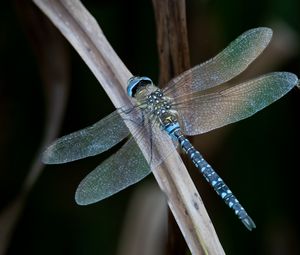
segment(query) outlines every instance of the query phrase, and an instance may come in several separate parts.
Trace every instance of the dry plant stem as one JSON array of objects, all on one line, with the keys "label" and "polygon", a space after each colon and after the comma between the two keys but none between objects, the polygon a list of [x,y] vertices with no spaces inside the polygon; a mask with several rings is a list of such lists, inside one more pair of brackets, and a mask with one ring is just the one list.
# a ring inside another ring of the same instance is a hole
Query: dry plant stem
[{"label": "dry plant stem", "polygon": [[66,41],[52,23],[42,15],[37,7],[32,3],[25,0],[22,0],[23,4],[19,6],[19,12],[23,22],[28,25],[25,28],[29,40],[36,57],[44,90],[46,105],[46,112],[45,129],[40,147],[31,167],[31,170],[27,176],[23,185],[23,193],[27,193],[29,192],[39,176],[44,166],[41,161],[41,155],[47,145],[57,137],[63,117],[68,95],[70,80],[69,51]]},{"label": "dry plant stem", "polygon": [[[56,1],[44,0],[33,0],[59,29],[70,42],[86,63],[101,84],[108,95],[116,107],[131,103],[125,92],[125,88],[127,81],[131,74],[126,67],[118,57],[107,41],[96,21],[88,12],[80,2],[75,0]],[[153,173],[160,187],[165,192],[170,207],[190,249],[193,254],[225,254],[221,246],[203,205],[195,188],[178,154],[174,154],[166,160],[162,166],[156,169]],[[143,144],[139,144],[139,145],[143,152]]]},{"label": "dry plant stem", "polygon": [[[160,66],[159,67],[160,75],[159,79],[161,87],[169,81],[173,77],[190,68],[189,48],[188,44],[186,20],[185,0],[152,0],[154,9],[156,22],[157,42]],[[168,225],[168,239],[166,253],[174,255],[179,254],[185,254],[187,249],[186,242],[185,242],[176,222],[169,210]],[[191,162],[185,155],[181,153],[182,154],[185,165],[189,167]]]},{"label": "dry plant stem", "polygon": [[155,13],[157,37],[157,43],[158,47],[160,76],[159,83],[162,85],[166,84],[171,78],[190,68],[189,50],[186,23],[185,0],[152,0]]},{"label": "dry plant stem", "polygon": [[130,198],[129,204],[125,214],[124,225],[122,228],[120,241],[118,243],[117,255],[122,255],[126,254],[131,255],[165,255],[165,247],[167,219],[167,206],[165,197],[157,185],[155,185],[151,182],[145,182],[144,184],[137,187]]},{"label": "dry plant stem", "polygon": [[35,51],[43,85],[46,93],[47,118],[45,127],[45,131],[41,145],[33,161],[27,176],[19,193],[13,201],[0,212],[0,255],[5,254],[8,247],[16,224],[26,202],[26,198],[45,166],[41,162],[40,155],[48,143],[56,137],[64,111],[68,89],[69,79],[69,64],[65,41],[54,27],[40,12],[32,3],[25,0],[16,2],[16,9],[19,17],[32,46]]}]

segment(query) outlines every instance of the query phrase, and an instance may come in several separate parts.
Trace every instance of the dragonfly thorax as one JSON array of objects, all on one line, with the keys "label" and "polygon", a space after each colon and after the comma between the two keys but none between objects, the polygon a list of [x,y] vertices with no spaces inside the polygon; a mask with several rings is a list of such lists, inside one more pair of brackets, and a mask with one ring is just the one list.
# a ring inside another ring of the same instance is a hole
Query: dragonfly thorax
[{"label": "dragonfly thorax", "polygon": [[[166,130],[168,133],[175,128],[179,128],[178,119],[177,120],[178,114],[176,110],[172,109],[171,99],[165,96],[161,90],[153,85],[152,84],[151,88],[147,88],[155,90],[146,96],[148,97],[146,98],[144,107],[140,108],[146,112],[146,113],[150,114],[150,118],[160,125],[162,129]],[[142,103],[141,106],[143,105]]]},{"label": "dragonfly thorax", "polygon": [[162,90],[155,86],[152,82],[148,77],[132,77],[128,82],[128,86],[127,90],[128,94],[136,99],[137,103],[141,110],[145,112],[148,117],[156,123],[160,125],[162,128],[168,132],[175,127],[179,127],[177,117],[177,113],[172,107],[172,103],[170,98],[165,96]]}]

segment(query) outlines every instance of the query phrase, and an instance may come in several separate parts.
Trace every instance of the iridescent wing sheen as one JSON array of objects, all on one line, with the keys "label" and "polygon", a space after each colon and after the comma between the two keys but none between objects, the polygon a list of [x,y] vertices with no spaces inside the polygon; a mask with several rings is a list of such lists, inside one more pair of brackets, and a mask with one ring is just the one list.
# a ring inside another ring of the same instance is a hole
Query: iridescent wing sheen
[{"label": "iridescent wing sheen", "polygon": [[[132,131],[133,135],[123,146],[122,148],[102,163],[82,180],[77,189],[75,197],[76,202],[81,205],[85,205],[97,202],[116,193],[125,188],[139,181],[145,177],[176,149],[167,133],[162,130],[146,116],[137,108],[133,108],[130,114],[136,115],[135,122],[131,118],[123,117]],[[165,145],[162,150],[160,145],[162,142]],[[141,149],[136,142],[137,140],[141,146]]]},{"label": "iridescent wing sheen", "polygon": [[183,130],[188,135],[194,135],[201,134],[248,117],[254,114],[283,96],[295,86],[297,85],[298,79],[296,75],[286,72],[274,72],[259,77],[236,85],[228,84],[224,84],[214,88],[186,96],[178,97],[174,100],[174,106],[178,111]]},{"label": "iridescent wing sheen", "polygon": [[[165,159],[173,152],[176,150],[176,144],[170,137],[152,118],[151,113],[146,113],[142,111],[137,107],[131,109],[130,113],[126,113],[122,114],[124,120],[131,131],[132,136],[138,143],[141,147],[143,154],[151,169],[155,169]],[[165,146],[161,146],[162,143]]]},{"label": "iridescent wing sheen", "polygon": [[97,202],[118,192],[123,189],[139,181],[145,177],[151,172],[150,167],[134,139],[131,139],[125,143],[121,149],[107,159],[83,179],[76,190],[75,199],[78,204],[85,205]]},{"label": "iridescent wing sheen", "polygon": [[57,164],[69,162],[87,157],[96,155],[101,153],[107,150],[118,143],[129,135],[129,131],[122,118],[118,111],[113,112],[93,125],[84,129],[78,131],[62,137],[58,139],[51,145],[47,148],[43,154],[43,162],[47,164]]},{"label": "iridescent wing sheen", "polygon": [[262,52],[266,48],[270,41],[272,36],[272,29],[262,27],[260,28],[252,29],[245,32],[232,42],[231,42],[229,46],[213,58],[184,72],[170,81],[166,86],[164,90],[165,95],[174,98],[180,96],[197,92],[219,85],[230,80],[245,70]]}]

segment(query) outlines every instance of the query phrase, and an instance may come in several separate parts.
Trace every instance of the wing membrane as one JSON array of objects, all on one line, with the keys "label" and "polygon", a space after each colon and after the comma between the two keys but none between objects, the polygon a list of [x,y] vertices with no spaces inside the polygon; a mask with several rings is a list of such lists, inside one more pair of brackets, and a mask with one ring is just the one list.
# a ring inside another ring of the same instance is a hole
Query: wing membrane
[{"label": "wing membrane", "polygon": [[122,140],[129,135],[129,131],[122,118],[118,112],[115,111],[99,121],[93,125],[84,129],[78,131],[62,137],[56,140],[53,144],[49,146],[43,154],[43,162],[47,164],[57,164],[69,162],[87,157],[96,155],[101,153],[107,150],[118,143]]},{"label": "wing membrane", "polygon": [[[133,133],[133,137],[124,144],[122,148],[102,163],[82,180],[77,189],[75,199],[78,204],[85,205],[94,203],[112,195],[144,178],[166,158],[177,149],[175,147],[167,133],[162,130],[138,109],[137,108],[133,108],[130,114],[134,116],[136,121],[132,121],[132,118],[126,118],[125,114],[124,119]],[[141,145],[141,149],[137,144],[136,141]],[[163,142],[164,146],[160,146]]]},{"label": "wing membrane", "polygon": [[182,124],[182,128],[187,135],[194,135],[201,134],[248,117],[252,115],[280,98],[293,88],[297,84],[298,80],[297,76],[291,73],[283,72],[273,72],[231,87],[227,84],[222,85],[217,88],[187,96],[178,97],[175,101],[175,107],[177,107]]},{"label": "wing membrane", "polygon": [[133,138],[124,144],[124,146],[101,164],[83,179],[79,185],[76,192],[75,197],[76,202],[81,205],[85,205],[97,202],[118,192],[146,177],[151,171],[147,162],[140,149]]},{"label": "wing membrane", "polygon": [[221,84],[228,81],[236,76],[246,69],[262,52],[266,48],[270,41],[272,36],[272,29],[262,27],[260,28],[252,29],[245,32],[236,39],[226,48],[216,56],[206,62],[186,71],[169,82],[164,90],[165,94],[173,98],[184,95],[204,90]]}]

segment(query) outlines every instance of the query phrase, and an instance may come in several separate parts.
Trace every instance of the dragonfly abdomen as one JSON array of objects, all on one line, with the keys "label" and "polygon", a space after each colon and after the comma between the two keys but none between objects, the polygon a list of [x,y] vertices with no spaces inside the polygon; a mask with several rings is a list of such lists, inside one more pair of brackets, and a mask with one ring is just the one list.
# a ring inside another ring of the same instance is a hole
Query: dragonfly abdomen
[{"label": "dragonfly abdomen", "polygon": [[235,213],[238,217],[244,224],[249,230],[255,228],[255,224],[233,194],[229,188],[219,176],[205,160],[201,154],[197,151],[186,137],[182,133],[179,128],[174,131],[171,135],[177,139],[181,147],[190,158],[194,164],[200,171],[207,181],[214,189],[218,195],[222,198],[227,205],[234,210]]}]

